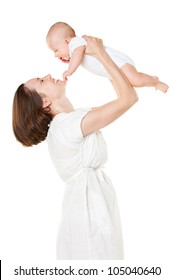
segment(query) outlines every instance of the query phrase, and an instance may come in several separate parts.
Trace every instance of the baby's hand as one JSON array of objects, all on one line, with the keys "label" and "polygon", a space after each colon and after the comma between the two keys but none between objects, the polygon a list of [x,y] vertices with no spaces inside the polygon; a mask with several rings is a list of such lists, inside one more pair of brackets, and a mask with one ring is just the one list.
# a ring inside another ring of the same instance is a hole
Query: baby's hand
[{"label": "baby's hand", "polygon": [[71,75],[71,72],[70,74],[68,70],[64,72],[63,75],[63,80],[66,81],[69,79],[67,77]]}]

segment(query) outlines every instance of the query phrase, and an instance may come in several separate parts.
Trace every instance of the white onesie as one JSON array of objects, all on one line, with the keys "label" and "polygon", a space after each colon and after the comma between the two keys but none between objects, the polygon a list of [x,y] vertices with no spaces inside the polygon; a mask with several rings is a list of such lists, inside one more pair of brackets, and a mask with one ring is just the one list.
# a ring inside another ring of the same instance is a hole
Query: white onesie
[{"label": "white onesie", "polygon": [[[95,58],[89,55],[84,55],[84,58],[81,65],[87,70],[97,75],[109,78],[109,76],[102,64]],[[133,65],[134,67],[134,63],[131,58],[127,56],[127,55],[112,48],[105,46],[104,46],[106,51],[119,68],[120,67],[124,66],[123,65],[127,63]],[[84,45],[86,46],[87,44],[86,40],[84,38],[75,36],[77,37],[72,38],[68,46],[69,48],[69,52],[70,56],[71,56],[75,48]]]}]

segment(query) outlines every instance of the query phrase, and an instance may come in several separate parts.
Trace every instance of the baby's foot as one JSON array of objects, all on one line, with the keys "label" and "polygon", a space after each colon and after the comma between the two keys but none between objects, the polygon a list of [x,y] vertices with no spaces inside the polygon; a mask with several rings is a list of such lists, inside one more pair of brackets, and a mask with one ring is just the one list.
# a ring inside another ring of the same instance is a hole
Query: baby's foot
[{"label": "baby's foot", "polygon": [[151,76],[157,80],[159,80],[157,76]]},{"label": "baby's foot", "polygon": [[156,86],[155,89],[158,90],[163,91],[161,92],[166,93],[169,87],[168,85],[164,83],[159,81]]}]

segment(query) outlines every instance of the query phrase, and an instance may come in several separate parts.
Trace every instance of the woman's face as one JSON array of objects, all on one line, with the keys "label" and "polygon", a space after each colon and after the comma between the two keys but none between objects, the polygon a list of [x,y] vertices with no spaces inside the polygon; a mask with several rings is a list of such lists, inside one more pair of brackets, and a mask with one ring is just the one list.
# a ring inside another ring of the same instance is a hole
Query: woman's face
[{"label": "woman's face", "polygon": [[28,89],[33,90],[33,89],[37,91],[40,96],[47,96],[51,102],[55,99],[57,99],[63,95],[65,95],[66,83],[65,81],[57,80],[51,77],[51,75],[48,75],[42,78],[34,78],[26,82],[25,85]]}]

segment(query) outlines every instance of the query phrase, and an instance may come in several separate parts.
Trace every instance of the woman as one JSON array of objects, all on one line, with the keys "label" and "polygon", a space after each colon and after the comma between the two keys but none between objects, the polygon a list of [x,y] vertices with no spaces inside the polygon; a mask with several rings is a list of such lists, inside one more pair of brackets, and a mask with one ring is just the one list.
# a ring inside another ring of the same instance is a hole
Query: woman
[{"label": "woman", "polygon": [[137,96],[135,91],[123,74],[107,54],[104,49],[102,40],[95,38],[85,36],[88,43],[87,50],[87,54],[93,56],[99,60],[105,68],[111,78],[113,87],[118,96],[112,101],[96,108],[82,108],[75,110],[65,94],[66,82],[54,79],[49,75],[43,78],[34,78],[19,86],[15,94],[13,104],[13,128],[16,138],[25,146],[30,146],[37,144],[46,139],[48,143],[49,152],[53,162],[60,176],[66,182],[62,211],[62,217],[59,229],[57,243],[57,259],[123,259],[123,249],[120,218],[114,188],[110,180],[102,170],[107,157],[106,146],[100,130],[114,121],[129,109],[137,100]]}]

